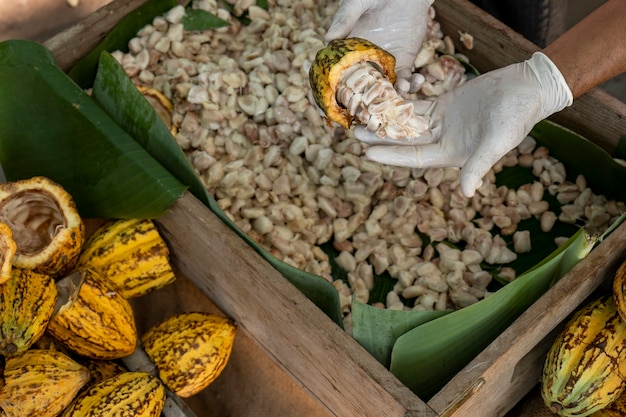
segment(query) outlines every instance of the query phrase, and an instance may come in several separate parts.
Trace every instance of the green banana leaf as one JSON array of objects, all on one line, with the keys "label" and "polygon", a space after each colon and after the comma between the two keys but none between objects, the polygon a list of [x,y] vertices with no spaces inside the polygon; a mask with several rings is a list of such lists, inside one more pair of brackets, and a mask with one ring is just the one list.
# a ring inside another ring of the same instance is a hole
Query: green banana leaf
[{"label": "green banana leaf", "polygon": [[626,182],[626,168],[621,164],[616,162],[614,158],[596,145],[574,132],[548,120],[544,120],[536,125],[530,134],[536,139],[538,143],[550,149],[550,153],[562,162],[568,167],[568,179],[573,181],[578,174],[583,173],[589,185],[593,190],[595,194],[605,194],[607,197],[623,201],[626,199],[626,190],[624,186]]},{"label": "green banana leaf", "polygon": [[451,313],[447,311],[424,311],[417,314],[411,311],[383,309],[354,300],[352,306],[352,317],[353,323],[352,336],[373,356],[388,369],[391,364],[391,354],[397,339],[410,330],[430,321]]},{"label": "green banana leaf", "polygon": [[129,78],[122,67],[109,52],[105,51],[101,54],[96,77],[93,83],[92,96],[105,111],[149,153],[183,183],[187,185],[194,196],[207,205],[211,204],[211,197],[196,174],[193,168],[173,137],[169,129]]},{"label": "green banana leaf", "polygon": [[205,30],[222,27],[230,25],[230,23],[217,17],[214,15],[202,9],[188,9],[182,20],[185,30]]},{"label": "green banana leaf", "polygon": [[51,53],[41,45],[30,41],[12,40],[0,43],[0,163],[9,182],[38,175],[46,176],[64,186],[73,197],[82,216],[155,218],[163,214],[187,188],[158,163],[89,96],[58,68]]},{"label": "green banana leaf", "polygon": [[430,321],[411,330],[399,337],[393,347],[390,371],[421,398],[427,400],[438,391],[457,373],[479,353],[550,287],[554,279],[562,276],[589,253],[596,241],[580,229],[569,241],[539,265],[490,296],[473,305]]}]

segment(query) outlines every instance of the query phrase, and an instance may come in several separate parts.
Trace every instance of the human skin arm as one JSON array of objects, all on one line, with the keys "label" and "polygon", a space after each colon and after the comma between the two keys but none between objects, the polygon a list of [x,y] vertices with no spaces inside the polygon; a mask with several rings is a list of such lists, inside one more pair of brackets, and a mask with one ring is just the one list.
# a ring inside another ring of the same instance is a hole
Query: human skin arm
[{"label": "human skin arm", "polygon": [[559,69],[571,90],[574,99],[581,96],[595,87],[621,73],[626,71],[626,0],[609,0],[545,48],[543,51]]}]

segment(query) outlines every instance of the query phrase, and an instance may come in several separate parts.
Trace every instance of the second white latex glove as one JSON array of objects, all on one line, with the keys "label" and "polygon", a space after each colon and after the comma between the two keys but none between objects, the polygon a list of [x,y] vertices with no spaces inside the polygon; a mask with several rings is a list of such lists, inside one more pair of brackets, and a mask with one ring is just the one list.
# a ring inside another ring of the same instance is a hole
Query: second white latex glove
[{"label": "second white latex glove", "polygon": [[471,80],[453,90],[442,95],[436,100],[430,121],[433,144],[413,145],[410,140],[403,144],[394,143],[383,146],[375,134],[360,126],[355,131],[355,136],[361,141],[380,146],[372,146],[365,152],[368,158],[385,164],[408,167],[461,167],[460,186],[464,195],[471,197],[482,183],[482,179],[492,166],[524,139],[536,123],[572,104],[573,99],[571,91],[559,70],[545,54],[537,52],[528,60],[486,73]]},{"label": "second white latex glove", "polygon": [[401,79],[409,76],[417,54],[421,47],[426,34],[429,7],[434,0],[343,0],[334,16],[330,27],[325,36],[327,42],[336,39],[342,39],[348,37],[358,37],[366,39],[391,53],[396,59],[396,71]]}]

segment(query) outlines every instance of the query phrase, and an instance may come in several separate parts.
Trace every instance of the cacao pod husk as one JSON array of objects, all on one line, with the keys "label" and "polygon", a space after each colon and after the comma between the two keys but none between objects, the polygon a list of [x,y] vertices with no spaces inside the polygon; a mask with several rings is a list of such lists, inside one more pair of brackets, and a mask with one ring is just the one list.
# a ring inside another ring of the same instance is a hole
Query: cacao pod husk
[{"label": "cacao pod husk", "polygon": [[231,354],[236,330],[236,325],[231,319],[213,314],[198,312],[188,312],[172,316],[151,327],[141,338],[144,349],[156,367],[160,378],[167,387],[179,397],[186,398],[196,394],[209,385],[218,377],[225,368]]},{"label": "cacao pod husk", "polygon": [[54,417],[60,414],[71,402],[89,378],[89,370],[61,352],[46,350],[32,349],[19,356],[7,359],[4,372],[5,384],[0,390],[0,407],[7,417],[22,417],[26,416],[49,417]]},{"label": "cacao pod husk", "polygon": [[108,222],[96,230],[88,239],[79,258],[77,268],[88,268],[94,270],[113,283],[114,287],[126,298],[138,297],[175,281],[175,276],[169,261],[169,249],[152,220],[146,219],[123,219]]},{"label": "cacao pod husk", "polygon": [[4,356],[13,356],[21,354],[31,347],[44,333],[55,308],[58,296],[54,280],[49,276],[30,270],[12,268],[11,277],[6,283],[0,285],[0,354]]},{"label": "cacao pod husk", "polygon": [[147,372],[132,372],[128,371],[114,376],[97,383],[81,393],[76,398],[63,412],[62,417],[125,417],[129,416],[138,417],[159,417],[164,406],[166,397],[165,388],[158,378]]},{"label": "cacao pod husk", "polygon": [[605,407],[621,395],[626,387],[626,382],[623,378],[626,373],[626,325],[617,311],[612,296],[605,295],[585,305],[577,311],[555,340],[547,355],[541,380],[541,393],[545,403],[553,413],[563,416],[587,416]]},{"label": "cacao pod husk", "polygon": [[48,322],[48,332],[60,342],[63,346],[80,355],[95,359],[117,359],[131,354],[137,345],[138,339],[133,309],[126,298],[122,297],[104,278],[98,276],[97,272],[89,269],[80,269],[58,282],[57,287],[66,300]]}]

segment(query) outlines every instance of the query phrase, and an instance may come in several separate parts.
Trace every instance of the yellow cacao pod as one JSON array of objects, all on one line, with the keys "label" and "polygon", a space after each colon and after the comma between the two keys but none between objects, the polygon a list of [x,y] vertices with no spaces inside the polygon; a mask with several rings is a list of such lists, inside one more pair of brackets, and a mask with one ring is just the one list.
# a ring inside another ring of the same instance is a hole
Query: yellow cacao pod
[{"label": "yellow cacao pod", "polygon": [[58,340],[63,345],[74,352],[87,357],[97,359],[116,359],[129,355],[134,351],[138,340],[133,310],[128,301],[123,297],[102,277],[98,277],[96,272],[88,269],[80,269],[58,282],[57,287],[61,295],[60,299],[66,300],[48,322],[48,332]]},{"label": "yellow cacao pod", "polygon": [[626,416],[626,392],[623,392],[620,396],[605,407],[599,410],[590,415],[590,417],[622,417]]},{"label": "yellow cacao pod", "polygon": [[102,381],[92,386],[77,396],[75,400],[63,412],[62,417],[125,417],[129,416],[136,417],[159,417],[164,406],[166,397],[165,388],[158,378],[146,372],[125,372]]},{"label": "yellow cacao pod", "polygon": [[49,417],[54,417],[60,414],[70,403],[89,378],[89,370],[65,355],[56,351],[32,349],[17,357],[9,358],[6,362],[4,374],[5,384],[0,390],[0,407],[7,417],[22,417],[26,416]]},{"label": "yellow cacao pod", "polygon": [[8,225],[12,230],[17,247],[13,262],[14,267],[31,270],[56,277],[68,273],[75,264],[85,239],[84,225],[71,196],[62,186],[45,177],[38,176],[23,180],[0,184],[0,221]]},{"label": "yellow cacao pod", "polygon": [[126,219],[109,222],[98,229],[94,233],[87,241],[79,258],[78,267],[87,267],[98,272],[112,282],[119,292],[126,298],[136,297],[169,284],[175,280],[175,276],[169,261],[169,250],[167,244],[162,238],[153,221],[146,219]]},{"label": "yellow cacao pod", "polygon": [[336,98],[337,86],[345,70],[360,62],[373,62],[382,70],[391,83],[395,83],[396,76],[395,71],[395,60],[394,56],[371,42],[361,38],[352,37],[352,38],[332,40],[325,47],[318,51],[309,71],[309,79],[314,99],[319,108],[324,112],[328,119],[337,123],[344,128],[349,128],[352,122],[351,117],[346,108],[338,104]]},{"label": "yellow cacao pod", "polygon": [[112,377],[128,371],[125,367],[112,360],[103,360],[87,358],[83,358],[79,362],[88,369],[90,373],[90,379],[86,385],[88,387]]},{"label": "yellow cacao pod", "polygon": [[31,270],[13,268],[10,279],[0,286],[0,354],[4,356],[11,356],[18,355],[24,352],[36,342],[43,334],[54,311],[58,295],[54,280],[50,276],[37,273]]},{"label": "yellow cacao pod", "polygon": [[156,367],[160,378],[169,389],[180,397],[185,398],[194,395],[205,388],[219,376],[227,364],[231,353],[236,330],[235,322],[228,318],[212,314],[197,312],[189,312],[176,315],[168,318],[150,328],[141,338],[144,349]]},{"label": "yellow cacao pod", "polygon": [[7,225],[0,222],[0,285],[9,280],[13,266],[13,260],[17,249],[17,245],[13,238],[13,233],[11,228]]},{"label": "yellow cacao pod", "polygon": [[613,295],[616,307],[622,319],[626,321],[626,260],[622,262],[622,263],[616,272],[612,283],[613,291]]},{"label": "yellow cacao pod", "polygon": [[626,323],[619,317],[612,296],[602,296],[580,308],[557,337],[547,355],[541,381],[541,393],[545,403],[552,412],[562,416],[587,416],[605,407],[620,396],[626,387],[626,382],[622,376],[626,374]]}]

